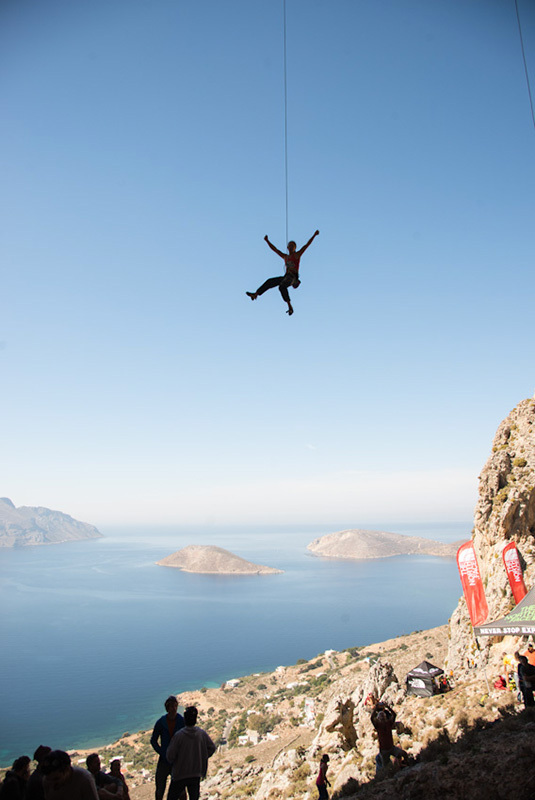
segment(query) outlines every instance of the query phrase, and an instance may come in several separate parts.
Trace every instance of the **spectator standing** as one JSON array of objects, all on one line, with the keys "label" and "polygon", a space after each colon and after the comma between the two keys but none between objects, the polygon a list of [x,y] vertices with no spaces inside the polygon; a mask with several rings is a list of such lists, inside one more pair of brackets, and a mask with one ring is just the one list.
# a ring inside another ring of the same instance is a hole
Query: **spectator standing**
[{"label": "spectator standing", "polygon": [[97,789],[93,778],[87,770],[72,766],[70,756],[66,752],[59,750],[50,752],[45,758],[42,765],[44,795],[46,800],[98,800]]},{"label": "spectator standing", "polygon": [[379,753],[376,757],[376,773],[387,766],[392,756],[398,764],[406,759],[406,753],[400,748],[394,745],[392,732],[395,725],[396,714],[386,703],[378,702],[371,715],[371,721],[377,733],[379,745]]},{"label": "spectator standing", "polygon": [[328,800],[327,786],[330,786],[330,783],[326,777],[329,763],[329,756],[325,753],[320,760],[319,771],[316,781],[316,785],[318,789],[319,795],[318,800]]},{"label": "spectator standing", "polygon": [[196,725],[198,714],[197,707],[191,706],[185,709],[184,716],[185,727],[178,731],[173,737],[166,753],[168,761],[172,764],[171,779],[168,800],[177,800],[186,788],[189,800],[198,800],[200,792],[200,780],[206,776],[208,760],[216,750],[214,743],[206,732]]},{"label": "spectator standing", "polygon": [[169,696],[164,704],[167,713],[158,719],[154,727],[150,741],[151,745],[159,757],[156,769],[155,780],[155,800],[163,800],[166,788],[167,779],[171,772],[171,766],[166,757],[166,753],[173,736],[184,727],[184,718],[178,712],[178,702],[175,696]]},{"label": "spectator standing", "polygon": [[517,669],[519,692],[520,690],[525,707],[533,707],[535,703],[533,692],[533,682],[535,679],[535,666],[529,664],[527,657],[516,651],[515,656],[517,663]]}]

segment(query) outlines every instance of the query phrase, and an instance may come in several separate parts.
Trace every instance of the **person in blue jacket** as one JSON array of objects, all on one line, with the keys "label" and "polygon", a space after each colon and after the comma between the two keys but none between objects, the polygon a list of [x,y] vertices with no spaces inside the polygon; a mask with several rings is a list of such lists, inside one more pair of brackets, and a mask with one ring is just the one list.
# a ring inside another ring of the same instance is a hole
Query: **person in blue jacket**
[{"label": "person in blue jacket", "polygon": [[174,734],[184,727],[184,719],[178,712],[178,702],[175,696],[169,696],[165,702],[164,706],[167,713],[158,719],[154,727],[150,741],[151,745],[159,757],[156,770],[155,779],[156,788],[155,793],[155,800],[163,800],[166,788],[167,779],[171,772],[171,765],[167,760],[166,755],[167,749]]}]

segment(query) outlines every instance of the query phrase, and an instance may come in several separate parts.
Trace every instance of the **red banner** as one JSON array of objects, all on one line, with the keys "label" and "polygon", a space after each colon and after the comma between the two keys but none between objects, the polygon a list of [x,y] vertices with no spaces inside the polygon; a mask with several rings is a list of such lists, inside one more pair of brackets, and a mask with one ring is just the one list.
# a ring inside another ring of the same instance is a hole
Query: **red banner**
[{"label": "red banner", "polygon": [[511,542],[505,546],[502,552],[502,556],[509,581],[516,605],[523,599],[527,592],[524,582],[522,568],[515,542]]},{"label": "red banner", "polygon": [[458,549],[457,556],[457,562],[464,594],[471,620],[472,626],[480,625],[487,619],[488,613],[488,608],[484,592],[484,589],[474,548],[471,541],[464,544]]}]

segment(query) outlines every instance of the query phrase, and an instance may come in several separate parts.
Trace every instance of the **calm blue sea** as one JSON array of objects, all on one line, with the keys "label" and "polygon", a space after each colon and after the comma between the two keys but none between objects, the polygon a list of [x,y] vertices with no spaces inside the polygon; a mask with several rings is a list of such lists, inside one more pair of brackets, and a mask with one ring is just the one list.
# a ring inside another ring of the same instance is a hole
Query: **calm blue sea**
[{"label": "calm blue sea", "polygon": [[[336,529],[305,526],[298,528],[145,528],[101,529],[105,538],[98,540],[0,551],[0,642],[2,651],[0,765],[8,765],[17,755],[31,754],[40,743],[63,749],[98,746],[127,732],[150,727],[163,712],[162,702],[170,693],[219,684],[228,678],[271,669],[324,651],[380,641],[393,636],[446,623],[462,591],[454,561],[422,556],[358,562],[323,560],[307,554],[306,545],[313,539]],[[201,576],[156,566],[154,562],[187,544],[220,545],[249,560],[285,570],[284,574],[246,577]],[[449,541],[470,538],[471,523],[445,525],[365,525],[361,526]]]}]

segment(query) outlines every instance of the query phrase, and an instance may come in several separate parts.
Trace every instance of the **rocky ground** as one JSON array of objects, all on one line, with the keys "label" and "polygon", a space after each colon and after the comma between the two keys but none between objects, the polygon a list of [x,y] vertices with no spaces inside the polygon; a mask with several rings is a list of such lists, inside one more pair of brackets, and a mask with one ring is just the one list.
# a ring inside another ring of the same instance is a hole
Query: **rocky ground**
[{"label": "rocky ground", "polygon": [[[405,695],[404,675],[423,659],[445,667],[448,644],[447,625],[365,647],[323,654],[310,661],[239,679],[238,686],[188,692],[178,697],[182,705],[196,704],[200,711],[200,723],[220,745],[210,764],[208,777],[202,786],[202,797],[211,800],[248,797],[263,800],[316,798],[314,781],[321,752],[330,753],[331,797],[424,800],[451,798],[532,800],[535,796],[535,717],[523,711],[512,692],[495,690],[491,686],[501,664],[488,665],[489,692],[483,671],[475,668],[457,672],[451,692],[426,699]],[[393,704],[400,724],[396,742],[412,756],[413,766],[375,778],[376,739],[369,718],[371,708],[365,701],[370,692],[383,697]],[[132,800],[148,800],[154,796],[153,772],[156,758],[148,745],[149,731],[129,736],[99,751],[104,761],[121,754],[130,765],[125,770]],[[304,717],[305,702],[313,705],[314,719],[306,726]],[[252,741],[239,745],[238,736],[248,734]],[[78,752],[73,761],[86,755]]]}]

